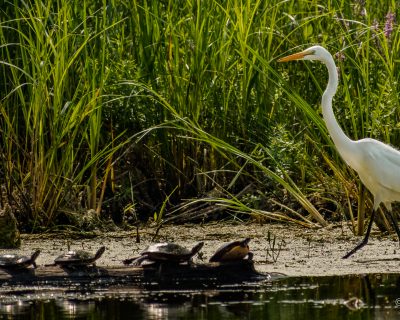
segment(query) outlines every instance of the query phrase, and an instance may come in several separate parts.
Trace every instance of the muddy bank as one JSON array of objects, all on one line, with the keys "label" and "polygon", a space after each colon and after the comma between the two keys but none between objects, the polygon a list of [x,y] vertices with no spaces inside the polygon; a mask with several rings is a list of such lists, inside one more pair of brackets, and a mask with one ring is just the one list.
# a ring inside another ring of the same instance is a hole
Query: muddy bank
[{"label": "muddy bank", "polygon": [[[376,230],[372,232],[369,244],[347,260],[340,259],[344,254],[359,242],[362,238],[353,236],[348,227],[341,225],[333,225],[327,228],[312,230],[294,225],[272,224],[261,225],[257,224],[241,224],[235,225],[223,223],[216,223],[200,226],[194,225],[164,226],[159,233],[157,242],[171,241],[183,244],[189,247],[199,241],[205,241],[201,256],[195,258],[198,262],[206,261],[223,242],[251,237],[250,247],[253,252],[257,270],[264,272],[280,272],[294,276],[310,276],[379,273],[400,273],[400,250],[398,240],[393,236],[384,236]],[[36,261],[39,265],[51,263],[55,257],[67,250],[68,241],[72,249],[83,249],[93,251],[97,250],[100,246],[105,245],[107,249],[102,258],[98,261],[98,265],[113,266],[122,264],[123,259],[137,255],[151,242],[155,232],[155,228],[140,228],[140,243],[136,243],[136,232],[117,232],[101,234],[94,238],[88,239],[69,239],[67,234],[23,235],[21,249],[17,251],[26,254],[38,248],[43,251]]]}]

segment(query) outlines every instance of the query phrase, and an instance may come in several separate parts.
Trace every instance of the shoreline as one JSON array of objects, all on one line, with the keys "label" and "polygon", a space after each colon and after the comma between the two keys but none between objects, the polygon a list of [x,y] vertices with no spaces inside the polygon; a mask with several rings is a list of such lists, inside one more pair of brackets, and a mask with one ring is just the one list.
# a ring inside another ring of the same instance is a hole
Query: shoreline
[{"label": "shoreline", "polygon": [[[260,225],[253,223],[234,224],[228,223],[211,223],[202,225],[166,225],[161,228],[156,242],[176,242],[189,248],[201,241],[206,242],[199,255],[193,261],[200,263],[207,262],[210,257],[223,243],[248,237],[252,239],[249,244],[251,250],[254,254],[255,267],[257,271],[265,273],[272,272],[277,272],[292,276],[313,276],[358,275],[373,273],[387,274],[392,273],[400,273],[400,250],[399,243],[394,235],[382,235],[378,230],[373,228],[369,243],[363,248],[348,259],[341,258],[346,252],[354,247],[363,238],[353,236],[348,227],[338,224],[332,224],[326,228],[314,229],[308,229],[301,226],[276,223]],[[40,249],[41,253],[37,259],[37,265],[50,264],[59,255],[68,250],[68,242],[71,250],[85,250],[94,252],[102,245],[106,246],[106,250],[97,265],[112,266],[122,265],[122,260],[136,256],[150,244],[155,232],[156,228],[144,227],[140,229],[140,243],[136,243],[136,232],[123,231],[102,233],[93,238],[74,239],[68,238],[66,234],[46,234],[22,235],[22,244],[20,250],[1,249],[0,253],[15,252],[28,255],[36,249]]]}]

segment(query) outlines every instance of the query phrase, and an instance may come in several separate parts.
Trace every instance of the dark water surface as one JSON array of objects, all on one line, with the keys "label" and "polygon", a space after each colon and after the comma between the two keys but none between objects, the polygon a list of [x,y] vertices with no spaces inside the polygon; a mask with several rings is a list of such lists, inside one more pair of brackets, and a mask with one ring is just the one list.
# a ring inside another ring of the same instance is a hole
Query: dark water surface
[{"label": "dark water surface", "polygon": [[75,285],[66,288],[52,287],[46,285],[35,287],[19,287],[3,285],[0,289],[0,319],[277,319],[281,320],[290,319],[400,319],[400,274],[394,275],[380,275],[286,278],[276,280],[271,282],[251,283],[239,285],[219,286],[214,289],[195,290],[181,287],[179,291],[160,288],[154,285],[149,289],[130,288],[126,286],[95,286],[96,288],[85,288]]}]

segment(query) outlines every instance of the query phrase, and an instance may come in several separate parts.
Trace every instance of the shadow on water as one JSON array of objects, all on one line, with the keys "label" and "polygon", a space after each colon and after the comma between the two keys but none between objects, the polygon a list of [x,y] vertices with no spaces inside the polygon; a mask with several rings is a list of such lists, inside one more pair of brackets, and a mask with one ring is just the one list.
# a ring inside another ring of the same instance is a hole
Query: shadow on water
[{"label": "shadow on water", "polygon": [[214,289],[195,290],[181,287],[177,291],[166,288],[141,289],[124,286],[106,286],[96,285],[94,289],[77,285],[66,288],[43,286],[28,287],[2,286],[0,292],[0,319],[281,319],[363,319],[400,319],[400,275],[386,275],[377,275],[321,277],[283,278],[272,282],[252,283],[237,285],[219,286]]}]

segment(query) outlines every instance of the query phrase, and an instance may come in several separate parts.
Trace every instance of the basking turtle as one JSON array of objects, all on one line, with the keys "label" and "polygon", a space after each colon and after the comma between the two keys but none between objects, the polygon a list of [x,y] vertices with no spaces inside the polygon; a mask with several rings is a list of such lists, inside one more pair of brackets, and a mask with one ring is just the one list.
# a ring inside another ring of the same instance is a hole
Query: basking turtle
[{"label": "basking turtle", "polygon": [[253,253],[249,251],[249,247],[248,243],[250,242],[251,238],[247,238],[241,241],[235,241],[225,244],[218,249],[210,259],[209,262],[225,262],[238,261],[243,260],[247,255],[248,259],[252,261]]},{"label": "basking turtle", "polygon": [[91,264],[95,267],[95,261],[101,257],[105,250],[105,246],[101,246],[94,255],[91,253],[82,250],[70,251],[57,257],[52,265],[57,265],[65,267],[85,266]]},{"label": "basking turtle", "polygon": [[176,263],[189,262],[193,256],[197,254],[200,251],[204,244],[203,242],[199,242],[190,250],[180,245],[173,243],[160,243],[151,245],[144,250],[139,257],[126,259],[122,262],[127,265],[132,263],[135,265],[141,265],[143,261],[160,262],[171,262]]},{"label": "basking turtle", "polygon": [[0,268],[7,269],[21,269],[29,267],[31,264],[35,269],[37,266],[35,262],[36,258],[40,255],[40,250],[36,250],[30,257],[16,254],[6,254],[0,255]]}]

